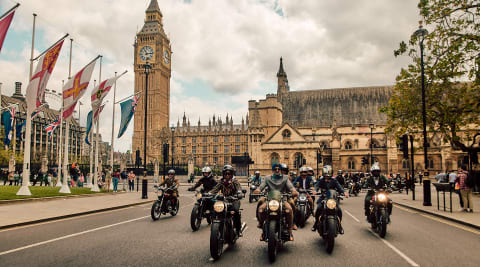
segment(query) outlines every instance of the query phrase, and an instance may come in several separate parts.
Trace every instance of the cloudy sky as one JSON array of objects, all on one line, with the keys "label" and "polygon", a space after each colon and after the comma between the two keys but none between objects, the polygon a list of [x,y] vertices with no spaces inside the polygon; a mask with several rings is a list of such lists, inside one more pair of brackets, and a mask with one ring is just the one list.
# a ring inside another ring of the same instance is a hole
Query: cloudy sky
[{"label": "cloudy sky", "polygon": [[[164,28],[171,40],[172,46],[171,113],[170,123],[174,125],[184,112],[195,126],[199,117],[204,125],[213,114],[223,116],[232,115],[236,124],[247,114],[247,100],[264,98],[266,93],[276,93],[276,75],[280,57],[284,57],[284,65],[292,90],[339,88],[361,86],[392,85],[400,69],[409,62],[408,58],[394,58],[393,51],[401,40],[406,40],[417,27],[419,18],[416,0],[157,0],[164,17]],[[133,43],[136,32],[142,27],[149,0],[19,0],[21,5],[15,16],[0,55],[0,80],[3,94],[10,95],[14,93],[14,81],[22,81],[24,94],[28,79],[32,29],[32,12],[37,14],[37,31],[35,49],[36,56],[67,32],[74,38],[72,72],[76,72],[97,55],[103,55],[102,80],[124,70],[129,72],[118,81],[117,100],[133,93]],[[59,91],[68,76],[68,55],[69,45],[66,41],[47,88]],[[101,132],[104,141],[110,141],[111,131],[113,93],[106,98],[109,102],[101,117]],[[133,124],[120,140],[116,139],[115,150],[125,151],[130,149]],[[85,119],[90,107],[89,95],[93,86],[93,82],[82,100],[81,113],[81,124],[85,125]],[[17,2],[10,0],[0,0],[0,13],[6,11]],[[98,80],[98,64],[93,78]],[[47,98],[53,107],[55,98]],[[121,117],[117,111],[116,121]]]}]

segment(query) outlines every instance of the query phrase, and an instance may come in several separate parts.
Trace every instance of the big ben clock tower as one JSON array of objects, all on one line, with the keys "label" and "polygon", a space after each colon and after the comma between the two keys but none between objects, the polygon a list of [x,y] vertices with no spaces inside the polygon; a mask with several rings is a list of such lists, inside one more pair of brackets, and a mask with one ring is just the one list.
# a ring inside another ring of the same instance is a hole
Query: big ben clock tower
[{"label": "big ben clock tower", "polygon": [[[159,136],[160,132],[163,127],[168,127],[169,121],[170,88],[171,66],[171,48],[170,41],[164,31],[162,20],[163,16],[158,5],[157,0],[151,0],[146,12],[146,16],[144,25],[140,32],[137,33],[134,48],[135,93],[143,91],[140,95],[139,101],[136,112],[132,145],[133,151],[139,149],[143,158],[144,129],[147,128],[147,145],[148,157],[159,157],[161,153],[161,148],[157,148],[155,137]],[[145,90],[145,73],[143,65],[147,63],[151,64],[152,68],[148,75],[147,116],[147,126],[144,125],[144,120],[145,112],[144,108]],[[147,158],[147,163],[151,160]]]}]

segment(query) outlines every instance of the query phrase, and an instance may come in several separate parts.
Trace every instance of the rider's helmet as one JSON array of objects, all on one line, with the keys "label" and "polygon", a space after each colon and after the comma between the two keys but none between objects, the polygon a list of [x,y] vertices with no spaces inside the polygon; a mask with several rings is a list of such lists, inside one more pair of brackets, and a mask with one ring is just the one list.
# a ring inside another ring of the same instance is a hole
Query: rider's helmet
[{"label": "rider's helmet", "polygon": [[380,175],[381,169],[378,163],[379,162],[375,163],[371,166],[370,172],[371,172],[373,176],[378,177]]},{"label": "rider's helmet", "polygon": [[[222,172],[224,180],[223,178],[223,180],[224,184],[228,184],[232,183],[233,177],[235,173],[235,172],[234,168],[230,165],[228,165],[228,164],[224,166]],[[228,171],[231,175],[226,175]]]},{"label": "rider's helmet", "polygon": [[314,169],[311,167],[306,167],[308,171],[309,175],[313,175],[314,173]]},{"label": "rider's helmet", "polygon": [[234,168],[230,165],[228,165],[228,164],[224,166],[222,172],[224,175],[225,173],[225,172],[229,171],[233,174],[235,174],[235,172]]},{"label": "rider's helmet", "polygon": [[206,166],[202,169],[202,173],[204,174],[206,173],[210,174],[211,172],[211,168],[207,166]]},{"label": "rider's helmet", "polygon": [[272,165],[272,169],[274,172],[275,168],[279,168],[282,169],[282,167],[280,163],[273,163]]},{"label": "rider's helmet", "polygon": [[309,168],[304,166],[299,169],[300,174],[306,173],[304,174],[308,173],[309,170],[307,169]]},{"label": "rider's helmet", "polygon": [[170,169],[168,172],[168,174],[172,174],[175,175],[175,170],[174,169]]},{"label": "rider's helmet", "polygon": [[281,170],[283,174],[287,174],[289,173],[289,169],[287,164],[283,163],[281,165]]},{"label": "rider's helmet", "polygon": [[331,178],[333,174],[333,171],[332,166],[328,165],[325,165],[322,170],[322,174],[324,178]]},{"label": "rider's helmet", "polygon": [[260,175],[260,172],[259,171],[255,171],[254,175],[255,174],[256,175]]},{"label": "rider's helmet", "polygon": [[342,170],[338,170],[337,174],[338,172],[338,175],[340,175],[344,172]]}]

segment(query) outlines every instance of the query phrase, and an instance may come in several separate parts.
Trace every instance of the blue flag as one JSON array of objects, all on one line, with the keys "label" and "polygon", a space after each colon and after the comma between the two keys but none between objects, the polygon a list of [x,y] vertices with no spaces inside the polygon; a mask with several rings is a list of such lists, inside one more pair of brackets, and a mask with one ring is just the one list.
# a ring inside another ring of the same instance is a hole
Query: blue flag
[{"label": "blue flag", "polygon": [[26,122],[26,120],[25,120],[22,122],[17,124],[16,127],[16,136],[18,140],[19,138],[20,142],[23,138],[21,137],[23,137],[22,132],[23,134],[23,127],[25,126]]},{"label": "blue flag", "polygon": [[125,132],[135,112],[137,104],[138,104],[138,99],[135,95],[134,99],[130,99],[120,103],[121,109],[121,122],[119,131],[117,139],[118,138],[120,138]]},{"label": "blue flag", "polygon": [[90,111],[87,116],[87,130],[85,140],[86,144],[91,145],[91,142],[90,144],[88,137],[89,139],[89,134],[91,130],[92,126],[92,123],[93,111]]},{"label": "blue flag", "polygon": [[10,139],[9,135],[11,130],[12,130],[12,126],[11,119],[12,119],[11,112],[8,110],[7,110],[2,113],[3,122],[5,133],[4,144],[7,146],[9,146],[11,140]]}]

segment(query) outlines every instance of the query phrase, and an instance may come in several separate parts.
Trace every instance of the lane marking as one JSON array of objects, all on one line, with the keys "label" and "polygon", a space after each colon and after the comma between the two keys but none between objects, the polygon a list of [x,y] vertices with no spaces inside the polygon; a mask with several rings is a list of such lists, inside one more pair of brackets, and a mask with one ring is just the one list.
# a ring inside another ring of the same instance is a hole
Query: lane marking
[{"label": "lane marking", "polygon": [[0,256],[27,249],[30,248],[39,246],[43,245],[57,241],[73,237],[93,232],[105,229],[124,224],[144,219],[150,217],[150,215],[146,216],[145,216],[134,219],[129,220],[113,224],[100,227],[80,232],[48,240],[21,247],[14,249],[1,252],[0,251]]},{"label": "lane marking", "polygon": [[466,226],[440,218],[437,217],[432,215],[426,214],[413,210],[395,205],[395,207],[404,211],[414,214],[420,215],[424,217],[453,227],[470,232],[475,234],[480,235],[480,231],[477,230],[473,228]]},{"label": "lane marking", "polygon": [[358,219],[353,215],[345,209],[344,209],[347,214],[351,217],[358,223],[360,223],[360,220]]},{"label": "lane marking", "polygon": [[379,236],[370,229],[369,230],[370,232],[379,239],[390,248],[400,256],[408,262],[411,266],[418,267],[419,265],[403,253],[389,242]]}]

